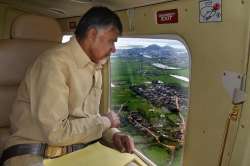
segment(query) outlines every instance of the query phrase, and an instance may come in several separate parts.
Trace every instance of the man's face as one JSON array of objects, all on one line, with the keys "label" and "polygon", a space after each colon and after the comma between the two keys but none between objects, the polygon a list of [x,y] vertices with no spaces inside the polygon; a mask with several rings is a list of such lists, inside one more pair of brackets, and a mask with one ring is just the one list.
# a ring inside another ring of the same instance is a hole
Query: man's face
[{"label": "man's face", "polygon": [[99,64],[103,64],[107,61],[105,61],[110,55],[110,54],[115,52],[116,50],[115,45],[114,45],[117,40],[118,35],[119,37],[119,33],[118,31],[115,27],[111,26],[106,27],[102,28],[96,30],[96,35],[94,35],[90,48],[91,58],[95,63]]}]

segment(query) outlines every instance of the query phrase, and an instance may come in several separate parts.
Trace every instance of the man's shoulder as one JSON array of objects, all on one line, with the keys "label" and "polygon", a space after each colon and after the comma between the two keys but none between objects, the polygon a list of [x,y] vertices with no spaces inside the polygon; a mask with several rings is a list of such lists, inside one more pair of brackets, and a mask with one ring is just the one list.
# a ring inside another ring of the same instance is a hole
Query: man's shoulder
[{"label": "man's shoulder", "polygon": [[73,58],[70,53],[70,47],[68,47],[68,46],[64,44],[61,44],[53,48],[47,50],[42,54],[39,56],[39,60],[43,62],[50,62],[66,64],[71,64],[73,62]]}]

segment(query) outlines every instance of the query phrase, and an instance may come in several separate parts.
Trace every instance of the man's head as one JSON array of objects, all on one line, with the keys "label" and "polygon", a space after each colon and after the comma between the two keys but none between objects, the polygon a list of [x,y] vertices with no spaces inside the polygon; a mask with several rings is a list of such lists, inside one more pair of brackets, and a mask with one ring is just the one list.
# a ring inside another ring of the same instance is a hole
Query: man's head
[{"label": "man's head", "polygon": [[107,8],[105,7],[93,7],[84,14],[79,23],[76,29],[75,34],[76,37],[79,43],[84,50],[93,62],[98,63],[103,63],[104,59],[105,59],[113,52],[115,52],[115,47],[114,43],[117,41],[117,37],[122,34],[122,25],[120,20],[118,16],[113,12]]}]

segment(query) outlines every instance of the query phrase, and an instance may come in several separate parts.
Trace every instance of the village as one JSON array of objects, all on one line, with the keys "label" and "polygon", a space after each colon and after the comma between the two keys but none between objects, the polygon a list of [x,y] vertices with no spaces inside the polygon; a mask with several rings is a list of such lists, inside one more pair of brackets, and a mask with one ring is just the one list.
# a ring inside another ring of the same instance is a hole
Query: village
[{"label": "village", "polygon": [[[138,48],[120,50],[120,54],[112,58],[112,80],[111,84],[112,92],[112,109],[120,114],[121,124],[120,130],[128,134],[134,139],[136,147],[144,154],[160,165],[165,165],[170,163],[179,161],[183,148],[184,141],[185,123],[188,112],[188,69],[185,67],[188,65],[188,61],[182,59],[183,55],[180,54],[173,56],[171,49],[167,47],[161,48],[155,46],[151,46],[142,49]],[[161,157],[160,156],[164,157],[164,161],[157,160]]]},{"label": "village", "polygon": [[[187,106],[188,98],[187,94],[188,94],[186,90],[176,86],[177,85],[171,85],[165,84],[158,80],[154,80],[156,81],[152,81],[152,83],[148,85],[143,84],[141,85],[131,86],[130,89],[138,95],[146,99],[153,105],[156,107],[164,107],[166,111],[176,112],[181,111],[187,111]],[[176,98],[178,98],[178,103],[176,103]],[[177,109],[178,104],[180,108]]]},{"label": "village", "polygon": [[[150,102],[154,107],[162,108],[162,112],[152,110],[147,110],[150,114],[150,116],[146,116],[143,112],[134,110],[129,110],[124,104],[120,111],[122,112],[126,112],[127,117],[122,117],[126,119],[125,122],[132,124],[136,128],[147,136],[153,138],[157,144],[167,149],[168,151],[173,152],[183,146],[184,138],[185,122],[184,118],[180,112],[187,110],[187,95],[185,91],[174,85],[166,85],[159,81],[152,81],[151,85],[141,85],[131,86],[130,88],[134,93]],[[177,118],[173,119],[169,118],[168,115],[173,115]]]}]

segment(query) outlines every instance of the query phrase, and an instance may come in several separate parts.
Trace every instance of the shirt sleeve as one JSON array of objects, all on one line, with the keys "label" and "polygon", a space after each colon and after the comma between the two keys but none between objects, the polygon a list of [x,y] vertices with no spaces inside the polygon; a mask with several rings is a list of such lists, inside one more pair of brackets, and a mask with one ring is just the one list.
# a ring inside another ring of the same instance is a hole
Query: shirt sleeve
[{"label": "shirt sleeve", "polygon": [[107,142],[112,144],[113,142],[112,138],[115,133],[119,132],[121,131],[116,128],[110,128],[108,129],[103,133],[103,137],[104,141],[108,141]]},{"label": "shirt sleeve", "polygon": [[45,139],[47,144],[60,146],[83,142],[84,143],[98,139],[102,137],[102,133],[108,128],[110,127],[106,119],[99,115],[95,115],[84,118],[69,118],[69,106],[68,102],[70,90],[68,84],[68,73],[67,66],[60,63],[56,60],[50,59],[46,61],[39,61],[32,66],[30,73],[30,80],[28,81],[30,84],[30,93],[31,107],[32,115],[37,122],[40,127]]}]

